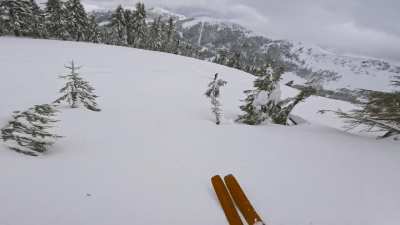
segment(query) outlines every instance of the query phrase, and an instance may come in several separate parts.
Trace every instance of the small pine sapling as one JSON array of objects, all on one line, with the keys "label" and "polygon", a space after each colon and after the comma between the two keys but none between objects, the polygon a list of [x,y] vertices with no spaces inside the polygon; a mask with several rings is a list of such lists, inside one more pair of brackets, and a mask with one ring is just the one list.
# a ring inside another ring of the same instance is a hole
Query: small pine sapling
[{"label": "small pine sapling", "polygon": [[221,121],[222,111],[220,107],[221,105],[218,99],[220,95],[220,87],[224,86],[228,83],[227,82],[221,79],[218,79],[218,74],[219,73],[215,74],[213,81],[209,83],[208,88],[205,94],[209,99],[210,97],[212,108],[211,106],[212,111],[216,118],[216,124],[219,125],[220,125]]},{"label": "small pine sapling", "polygon": [[64,93],[65,94],[53,102],[56,103],[60,103],[65,100],[72,108],[77,108],[81,103],[86,108],[92,111],[101,111],[97,106],[95,99],[99,96],[93,94],[94,89],[88,82],[84,80],[77,71],[82,67],[76,67],[73,61],[72,61],[70,66],[64,66],[71,71],[69,74],[59,77],[67,81],[64,87],[60,89],[60,93]]},{"label": "small pine sapling", "polygon": [[54,119],[57,112],[52,105],[45,104],[43,105],[37,105],[23,112],[15,111],[13,116],[13,120],[8,123],[7,126],[1,129],[1,138],[7,144],[9,148],[17,152],[33,156],[37,156],[47,151],[49,146],[54,145],[55,140],[61,137],[50,132],[49,130],[54,126],[50,125],[59,121]]}]

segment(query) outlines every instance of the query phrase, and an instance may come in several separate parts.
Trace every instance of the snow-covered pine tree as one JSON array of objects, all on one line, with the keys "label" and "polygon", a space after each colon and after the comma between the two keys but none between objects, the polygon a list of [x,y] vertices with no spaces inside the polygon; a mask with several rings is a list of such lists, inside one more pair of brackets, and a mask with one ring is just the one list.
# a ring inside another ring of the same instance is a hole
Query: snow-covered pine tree
[{"label": "snow-covered pine tree", "polygon": [[49,146],[50,146],[54,143],[56,139],[61,137],[51,132],[52,124],[58,122],[54,118],[57,112],[52,105],[45,104],[43,105],[37,105],[23,112],[16,111],[13,116],[13,120],[8,123],[1,131],[1,139],[7,144],[9,148],[17,152],[33,156],[37,156],[47,151]]},{"label": "snow-covered pine tree", "polygon": [[169,18],[167,23],[163,32],[163,43],[162,50],[165,52],[173,53],[175,50],[175,33],[176,35],[175,24],[173,17]]},{"label": "snow-covered pine tree", "polygon": [[227,64],[227,51],[224,49],[219,49],[217,52],[217,53],[213,61],[213,62],[218,64],[225,65]]},{"label": "snow-covered pine tree", "polygon": [[134,44],[135,39],[134,20],[135,20],[134,16],[134,12],[128,9],[126,9],[125,11],[124,9],[124,14],[126,26],[127,38],[127,45],[129,46],[133,46]]},{"label": "snow-covered pine tree", "polygon": [[0,36],[7,34],[8,32],[6,28],[6,20],[8,17],[8,15],[7,15],[5,7],[0,3]]},{"label": "snow-covered pine tree", "polygon": [[209,83],[208,88],[205,94],[209,99],[210,97],[212,107],[212,111],[216,118],[216,123],[218,126],[221,122],[222,111],[220,108],[221,105],[218,99],[220,95],[220,89],[221,87],[226,85],[228,83],[227,82],[221,79],[218,79],[218,74],[219,73],[215,74],[214,79]]},{"label": "snow-covered pine tree", "polygon": [[[391,93],[366,90],[361,90],[360,94],[366,97],[359,105],[361,109],[354,110],[348,113],[338,110],[340,111],[321,110],[321,113],[329,112],[333,112],[346,121],[346,128],[350,130],[361,126],[362,131],[371,132],[383,132],[382,138],[386,138],[396,136],[400,136],[400,91],[396,91]],[[399,79],[392,82],[394,86],[400,86],[400,77],[396,77]]]},{"label": "snow-covered pine tree", "polygon": [[234,52],[230,58],[228,60],[226,64],[229,67],[235,68],[240,70],[242,69],[241,62],[241,54],[238,52]]},{"label": "snow-covered pine tree", "polygon": [[242,101],[246,103],[239,108],[245,113],[237,118],[237,122],[241,122],[250,125],[256,125],[260,124],[269,118],[267,112],[267,107],[277,104],[280,99],[280,91],[279,86],[280,74],[276,73],[273,73],[272,69],[268,66],[263,75],[256,78],[254,82],[255,90],[247,90],[243,92],[248,96]]},{"label": "snow-covered pine tree", "polygon": [[156,50],[157,51],[161,49],[162,45],[162,33],[163,23],[160,16],[159,18],[154,19],[150,26],[148,35],[147,48],[152,50]]},{"label": "snow-covered pine tree", "polygon": [[147,28],[146,19],[146,12],[144,3],[138,2],[136,5],[136,10],[134,11],[133,20],[133,29],[134,33],[132,42],[133,47],[142,48],[144,48],[146,44],[147,34],[148,26]]},{"label": "snow-covered pine tree", "polygon": [[67,22],[67,29],[69,34],[72,39],[72,40],[79,41],[87,41],[88,37],[86,35],[89,28],[89,22],[88,17],[83,6],[80,1],[81,0],[68,0],[65,4],[66,8]]},{"label": "snow-covered pine tree", "polygon": [[81,67],[76,67],[72,60],[71,65],[64,67],[70,70],[70,73],[66,75],[60,76],[60,78],[65,79],[66,83],[64,87],[59,92],[65,94],[53,102],[56,103],[60,103],[65,100],[72,108],[77,108],[81,104],[86,108],[92,111],[100,111],[95,100],[98,96],[92,93],[95,89],[86,81],[81,77],[78,71]]},{"label": "snow-covered pine tree", "polygon": [[30,0],[30,5],[32,13],[32,18],[30,27],[30,31],[29,36],[32,37],[47,37],[46,27],[45,26],[44,13],[37,4],[35,0]]},{"label": "snow-covered pine tree", "polygon": [[3,12],[2,20],[4,24],[5,28],[8,32],[13,34],[16,36],[27,36],[31,34],[32,30],[32,23],[34,17],[33,14],[30,0],[2,0],[0,3],[0,8],[2,8],[2,14]]},{"label": "snow-covered pine tree", "polygon": [[59,0],[50,0],[46,3],[45,14],[45,24],[48,35],[48,36],[53,38],[65,40],[67,39],[69,35],[67,30],[66,11],[64,7],[64,4]]},{"label": "snow-covered pine tree", "polygon": [[240,107],[244,114],[239,116],[238,120],[236,121],[251,125],[257,125],[267,120],[275,124],[288,125],[289,120],[296,124],[298,123],[290,118],[290,114],[294,107],[301,102],[314,93],[314,88],[308,87],[301,91],[300,94],[293,98],[281,100],[280,80],[284,70],[280,68],[273,70],[271,66],[267,66],[259,70],[264,72],[264,74],[257,77],[253,84],[256,89],[244,91],[247,96],[244,101],[246,104]]},{"label": "snow-covered pine tree", "polygon": [[100,43],[101,41],[101,35],[99,27],[96,21],[95,16],[91,15],[89,18],[89,21],[87,35],[87,41],[95,43]]},{"label": "snow-covered pine tree", "polygon": [[127,45],[127,28],[124,10],[121,5],[119,5],[112,15],[111,22],[111,27],[113,35],[113,39],[115,39],[111,41],[116,45],[124,46]]}]

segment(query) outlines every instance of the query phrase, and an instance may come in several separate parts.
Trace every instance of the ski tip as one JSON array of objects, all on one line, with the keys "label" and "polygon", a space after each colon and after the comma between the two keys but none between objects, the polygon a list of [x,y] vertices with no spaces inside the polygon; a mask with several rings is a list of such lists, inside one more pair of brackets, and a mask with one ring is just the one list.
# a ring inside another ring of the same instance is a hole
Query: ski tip
[{"label": "ski tip", "polygon": [[220,180],[221,179],[222,180],[220,175],[216,175],[212,177],[211,180],[211,181]]}]

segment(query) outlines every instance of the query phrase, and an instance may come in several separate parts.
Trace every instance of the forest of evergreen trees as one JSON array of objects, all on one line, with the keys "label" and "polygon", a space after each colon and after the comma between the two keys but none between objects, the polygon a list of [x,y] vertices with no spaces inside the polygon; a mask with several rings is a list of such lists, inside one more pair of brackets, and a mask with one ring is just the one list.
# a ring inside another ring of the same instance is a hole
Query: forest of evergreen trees
[{"label": "forest of evergreen trees", "polygon": [[198,49],[183,41],[178,35],[175,28],[175,21],[171,18],[167,20],[160,17],[150,23],[146,23],[146,12],[144,3],[137,3],[135,10],[124,9],[120,5],[113,13],[111,23],[101,26],[96,21],[94,15],[88,15],[80,1],[81,0],[69,0],[65,1],[57,0],[48,0],[43,9],[39,7],[35,0],[0,0],[0,35],[8,35],[48,39],[52,39],[89,42],[132,47],[166,52],[198,58]]}]

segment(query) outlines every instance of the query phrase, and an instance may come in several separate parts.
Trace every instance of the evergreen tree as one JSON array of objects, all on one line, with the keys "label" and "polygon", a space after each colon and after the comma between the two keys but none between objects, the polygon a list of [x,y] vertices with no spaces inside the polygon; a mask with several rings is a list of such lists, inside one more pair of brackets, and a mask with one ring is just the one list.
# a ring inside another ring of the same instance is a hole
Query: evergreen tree
[{"label": "evergreen tree", "polygon": [[0,5],[0,36],[3,35],[7,34],[8,32],[6,28],[6,21],[8,17],[6,10],[3,4],[1,2]]},{"label": "evergreen tree", "polygon": [[66,75],[59,77],[66,80],[66,84],[60,91],[60,93],[64,93],[64,95],[57,99],[54,103],[60,103],[65,100],[72,108],[77,108],[81,103],[86,108],[93,111],[101,111],[97,108],[97,104],[95,100],[98,96],[92,93],[95,89],[86,81],[82,78],[78,72],[81,67],[76,67],[73,61],[72,61],[70,66],[64,66],[71,71]]},{"label": "evergreen tree", "polygon": [[220,108],[221,105],[218,99],[220,95],[220,87],[224,86],[228,83],[227,82],[221,79],[218,79],[218,73],[216,73],[214,78],[212,82],[209,83],[208,88],[205,94],[207,97],[211,99],[212,108],[212,111],[216,118],[216,124],[219,125],[221,121],[222,111]]},{"label": "evergreen tree", "polygon": [[94,16],[92,15],[89,17],[89,21],[87,35],[86,35],[88,39],[86,39],[90,42],[96,43],[100,43],[101,41],[101,35],[99,27],[96,21]]},{"label": "evergreen tree", "polygon": [[113,38],[112,43],[123,46],[127,45],[127,28],[126,23],[125,14],[124,10],[120,4],[115,11],[112,16],[111,27],[112,28]]},{"label": "evergreen tree", "polygon": [[57,138],[61,137],[54,134],[49,131],[53,123],[58,122],[54,118],[57,111],[50,105],[44,104],[46,105],[37,105],[23,112],[16,111],[13,116],[13,120],[9,122],[7,126],[1,129],[1,138],[8,144],[9,148],[17,152],[33,156],[37,156],[47,151],[49,146],[51,146]]},{"label": "evergreen tree", "polygon": [[213,61],[215,63],[222,65],[226,65],[227,63],[227,53],[225,49],[219,49],[217,52],[217,53]]},{"label": "evergreen tree", "polygon": [[87,35],[87,31],[89,28],[89,22],[88,17],[83,6],[80,1],[81,0],[68,0],[66,3],[67,26],[67,29],[69,34],[72,39],[72,40],[81,41],[87,41],[88,39]]},{"label": "evergreen tree", "polygon": [[175,28],[175,24],[173,18],[169,18],[169,19],[165,27],[163,37],[163,48],[162,46],[163,51],[167,52],[171,52],[170,53],[175,51],[175,49],[174,49],[176,45],[175,42],[175,35],[176,31]]},{"label": "evergreen tree", "polygon": [[247,103],[239,108],[246,113],[238,117],[237,121],[251,125],[257,125],[267,120],[276,124],[287,125],[290,120],[295,124],[298,123],[289,116],[294,107],[301,102],[314,93],[314,88],[308,87],[301,91],[300,94],[293,98],[281,100],[280,81],[283,73],[283,69],[279,69],[273,70],[269,65],[260,70],[264,72],[264,75],[258,76],[254,83],[255,90],[244,91],[247,96],[244,102]]},{"label": "evergreen tree", "polygon": [[34,37],[47,37],[47,33],[46,31],[45,24],[44,13],[37,4],[35,0],[30,0],[30,5],[32,13],[32,18],[30,27],[31,27],[29,36]]},{"label": "evergreen tree", "polygon": [[228,60],[227,64],[225,64],[229,67],[235,68],[240,70],[242,69],[241,64],[241,54],[239,52],[235,52]]},{"label": "evergreen tree", "polygon": [[50,0],[46,3],[45,14],[45,24],[48,35],[50,37],[64,40],[68,38],[67,24],[66,17],[66,11],[63,4],[60,0]]},{"label": "evergreen tree", "polygon": [[153,50],[160,50],[162,46],[162,34],[163,22],[161,21],[161,17],[156,18],[158,19],[154,19],[149,29],[148,40],[147,44],[147,48]]},{"label": "evergreen tree", "polygon": [[[400,135],[400,91],[396,91],[391,93],[382,92],[366,90],[361,90],[359,94],[366,96],[363,102],[359,104],[361,109],[354,110],[348,113],[340,111],[321,110],[321,113],[329,112],[333,112],[345,120],[347,124],[346,128],[350,129],[354,129],[358,127],[362,127],[362,130],[368,132],[383,132],[381,138],[385,138]],[[393,86],[400,86],[400,76],[397,81],[393,81]]]},{"label": "evergreen tree", "polygon": [[147,35],[146,12],[144,3],[137,2],[136,6],[136,10],[134,11],[133,20],[133,30],[132,41],[131,45],[134,47],[140,48],[144,48],[146,44]]},{"label": "evergreen tree", "polygon": [[134,46],[135,39],[135,35],[134,24],[135,23],[134,12],[128,9],[124,11],[124,15],[125,19],[127,36],[127,45],[130,46]]},{"label": "evergreen tree", "polygon": [[12,33],[16,36],[26,36],[32,34],[32,27],[33,29],[32,23],[34,20],[34,16],[32,11],[31,0],[2,0],[0,3],[0,7],[2,10],[2,22],[5,28],[4,29],[11,33]]}]

